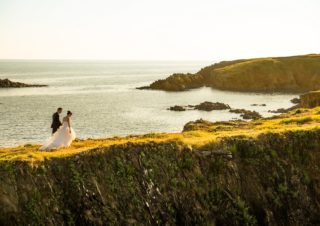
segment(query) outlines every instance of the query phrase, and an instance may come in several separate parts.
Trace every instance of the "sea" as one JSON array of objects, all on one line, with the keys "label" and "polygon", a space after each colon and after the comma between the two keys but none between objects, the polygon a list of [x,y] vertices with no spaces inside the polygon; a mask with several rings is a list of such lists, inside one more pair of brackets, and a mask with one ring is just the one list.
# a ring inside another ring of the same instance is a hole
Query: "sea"
[{"label": "sea", "polygon": [[[5,147],[18,145],[43,143],[51,134],[51,123],[52,115],[59,106],[63,108],[61,119],[69,109],[72,113],[72,125],[79,139],[96,138],[104,138],[120,136],[164,132],[181,132],[186,122],[202,119],[213,121],[240,119],[239,115],[225,110],[208,112],[195,110],[176,112],[167,110],[170,106],[179,105],[194,105],[205,101],[222,102],[229,105],[233,108],[241,108],[258,111],[265,117],[275,115],[267,110],[275,110],[279,108],[287,108],[293,105],[290,100],[298,95],[276,93],[272,94],[250,93],[223,91],[205,87],[182,92],[170,92],[150,90],[140,90],[135,88],[147,85],[156,80],[165,78],[174,73],[193,73],[215,62],[194,61],[119,61],[53,60],[0,60],[0,79],[6,78],[15,81],[32,84],[45,84],[49,87],[25,88],[0,88],[0,146]],[[267,106],[252,106],[252,104],[264,104]]]}]

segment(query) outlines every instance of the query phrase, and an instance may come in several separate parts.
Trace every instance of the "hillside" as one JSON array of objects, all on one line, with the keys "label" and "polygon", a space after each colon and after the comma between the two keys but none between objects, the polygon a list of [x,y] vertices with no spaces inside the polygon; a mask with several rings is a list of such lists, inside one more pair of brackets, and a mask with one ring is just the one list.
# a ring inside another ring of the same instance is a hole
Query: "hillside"
[{"label": "hillside", "polygon": [[320,54],[311,54],[307,55],[286,57],[276,57],[236,60],[232,61],[223,61],[204,68],[194,74],[174,74],[165,79],[156,81],[149,86],[144,88],[171,91],[182,91],[205,86],[223,90],[250,92],[294,92],[298,93],[320,89]]},{"label": "hillside", "polygon": [[17,147],[0,149],[0,225],[192,225],[316,225],[320,223],[320,170],[318,166],[320,162],[320,108],[298,109],[283,115],[269,119],[261,119],[249,122],[240,121],[220,122],[213,123],[201,120],[188,123],[182,133],[166,134],[149,134],[141,136],[116,137],[108,139],[76,141],[71,147],[50,152],[38,152],[39,145],[28,145]]}]

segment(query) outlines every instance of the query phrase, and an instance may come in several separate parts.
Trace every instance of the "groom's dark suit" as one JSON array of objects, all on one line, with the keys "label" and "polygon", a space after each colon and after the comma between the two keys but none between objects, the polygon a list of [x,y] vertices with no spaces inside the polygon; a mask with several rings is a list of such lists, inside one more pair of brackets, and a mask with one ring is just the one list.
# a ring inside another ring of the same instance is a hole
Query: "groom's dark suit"
[{"label": "groom's dark suit", "polygon": [[59,114],[60,113],[56,112],[52,115],[52,122],[51,126],[52,130],[52,134],[56,132],[58,128],[62,125],[60,120],[59,118]]}]

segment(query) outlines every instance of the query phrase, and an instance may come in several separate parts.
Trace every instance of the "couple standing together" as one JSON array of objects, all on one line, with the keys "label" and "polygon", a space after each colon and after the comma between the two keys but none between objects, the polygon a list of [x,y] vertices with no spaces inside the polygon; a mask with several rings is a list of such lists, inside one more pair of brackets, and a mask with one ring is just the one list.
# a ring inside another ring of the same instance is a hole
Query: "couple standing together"
[{"label": "couple standing together", "polygon": [[50,150],[56,148],[66,147],[70,146],[72,141],[74,140],[76,136],[74,131],[71,126],[71,120],[72,112],[68,111],[67,110],[67,115],[63,118],[62,123],[61,123],[59,115],[61,114],[63,109],[59,107],[52,117],[52,122],[51,126],[52,130],[52,136],[44,143],[42,147],[40,147],[40,150]]}]

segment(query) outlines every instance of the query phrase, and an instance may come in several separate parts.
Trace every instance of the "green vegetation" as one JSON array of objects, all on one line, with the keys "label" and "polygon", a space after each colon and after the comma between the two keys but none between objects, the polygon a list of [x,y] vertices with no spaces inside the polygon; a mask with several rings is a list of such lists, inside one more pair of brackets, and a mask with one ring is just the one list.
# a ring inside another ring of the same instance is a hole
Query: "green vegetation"
[{"label": "green vegetation", "polygon": [[301,118],[285,119],[281,121],[281,123],[288,124],[292,123],[303,124],[307,123],[312,121],[312,118],[310,117],[303,117]]},{"label": "green vegetation", "polygon": [[301,109],[268,119],[261,119],[249,122],[241,121],[219,122],[214,123],[201,120],[187,124],[184,132],[169,134],[152,134],[94,140],[78,140],[69,148],[56,150],[51,152],[38,152],[39,145],[32,145],[0,149],[0,225],[166,225],[319,225],[320,213],[318,202],[320,195],[320,170],[318,166],[320,161],[320,121],[319,108],[313,109]]}]

